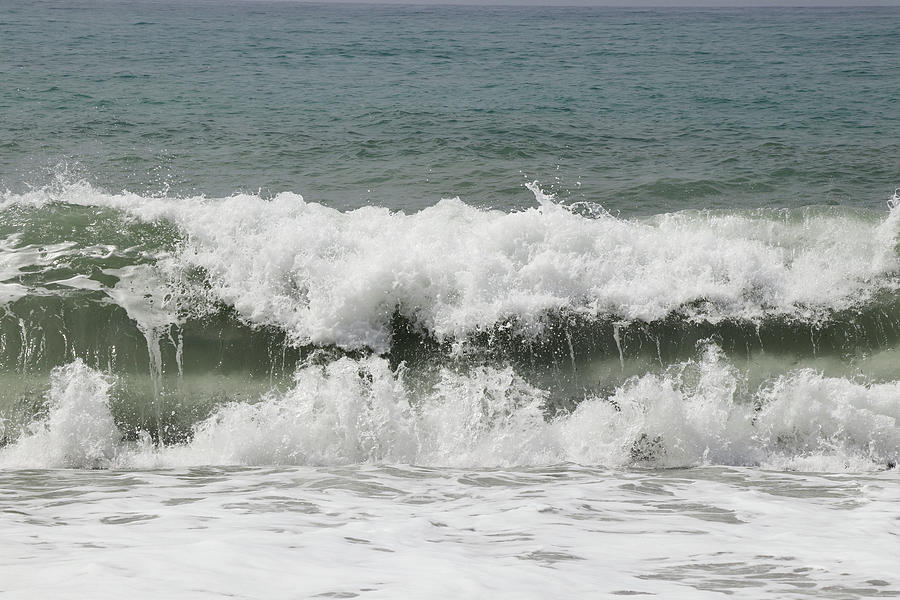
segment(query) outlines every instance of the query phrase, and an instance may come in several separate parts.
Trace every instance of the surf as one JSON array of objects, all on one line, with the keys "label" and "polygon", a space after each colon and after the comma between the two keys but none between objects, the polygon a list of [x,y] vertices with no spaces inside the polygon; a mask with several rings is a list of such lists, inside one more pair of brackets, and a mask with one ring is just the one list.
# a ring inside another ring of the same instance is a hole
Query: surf
[{"label": "surf", "polygon": [[[0,229],[0,367],[3,371],[3,461],[23,465],[342,464],[396,462],[435,465],[645,464],[659,466],[714,464],[885,468],[896,463],[896,413],[889,404],[898,378],[891,359],[898,343],[897,194],[884,213],[816,206],[799,211],[689,211],[623,220],[589,203],[564,204],[530,184],[535,206],[514,212],[480,209],[453,198],[410,213],[375,207],[340,212],[287,192],[268,199],[246,193],[218,199],[111,194],[79,181],[2,197]],[[73,450],[55,415],[83,411],[104,444]],[[74,380],[92,383],[80,393]]]}]

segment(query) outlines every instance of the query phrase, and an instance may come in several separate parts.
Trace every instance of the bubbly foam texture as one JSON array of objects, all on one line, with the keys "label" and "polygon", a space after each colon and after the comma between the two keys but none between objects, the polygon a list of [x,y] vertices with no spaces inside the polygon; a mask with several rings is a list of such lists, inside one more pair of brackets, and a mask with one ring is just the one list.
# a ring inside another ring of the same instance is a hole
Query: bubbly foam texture
[{"label": "bubbly foam texture", "polygon": [[121,446],[122,435],[115,423],[109,408],[109,393],[112,382],[103,374],[88,367],[79,359],[67,365],[54,369],[51,375],[48,411],[46,418],[33,424],[19,439],[15,444],[0,450],[0,462],[4,467],[23,468],[31,467],[52,468],[60,467],[83,468],[101,468],[111,466]]},{"label": "bubbly foam texture", "polygon": [[[246,194],[223,199],[174,199],[104,194],[83,183],[4,199],[3,207],[19,202],[33,208],[49,202],[105,206],[147,222],[166,220],[181,229],[184,241],[173,251],[141,254],[154,262],[103,268],[103,282],[81,272],[48,281],[60,288],[101,292],[124,309],[146,335],[155,387],[162,368],[157,339],[168,326],[216,301],[228,304],[248,323],[278,326],[299,343],[390,350],[390,322],[396,311],[441,339],[457,340],[510,319],[539,333],[543,315],[556,310],[592,317],[653,321],[674,313],[696,320],[787,318],[813,322],[897,288],[897,196],[887,216],[833,211],[800,213],[681,213],[625,221],[595,209],[588,218],[557,204],[532,185],[539,207],[517,213],[483,210],[450,199],[411,215],[370,207],[343,213],[286,193],[269,200]],[[830,470],[882,468],[900,459],[900,382],[875,384],[829,377],[813,370],[796,370],[749,390],[749,380],[711,344],[695,359],[628,380],[611,394],[586,396],[572,413],[551,418],[550,392],[535,387],[510,367],[494,366],[440,371],[436,378],[394,370],[378,356],[301,366],[289,391],[265,395],[257,403],[229,403],[195,426],[190,443],[165,447],[123,441],[109,409],[112,380],[77,361],[52,373],[47,415],[25,432],[0,431],[8,442],[0,451],[0,465],[105,467],[216,464],[280,464],[329,465],[375,463],[469,466],[545,465],[567,462],[610,466],[636,464],[669,467],[706,464]],[[18,277],[36,267],[51,270],[74,252],[110,253],[102,244],[28,246],[14,235],[0,244],[0,301],[21,292]],[[206,279],[196,285],[198,267]]]},{"label": "bubbly foam texture", "polygon": [[108,290],[108,295],[120,306],[124,308],[129,317],[145,332],[162,328],[179,322],[179,314],[168,288],[168,283],[161,279],[159,270],[149,265],[131,265],[118,269],[105,269],[103,273],[116,277],[118,281],[115,286]]},{"label": "bubbly foam texture", "polygon": [[146,439],[140,444],[123,444],[108,409],[109,380],[78,361],[53,373],[49,416],[0,453],[0,466],[125,466],[146,468],[211,464],[265,465],[280,464],[321,465],[401,463],[437,466],[521,466],[565,463],[614,466],[639,464],[660,467],[703,465],[762,465],[772,468],[832,471],[886,468],[900,460],[900,383],[865,384],[824,376],[812,370],[799,370],[770,381],[750,392],[741,373],[728,363],[717,346],[708,346],[697,359],[672,366],[667,372],[632,378],[609,396],[587,396],[572,413],[554,418],[545,417],[546,392],[530,385],[510,368],[479,367],[463,374],[444,370],[432,385],[409,382],[403,368],[393,372],[385,360],[375,357],[357,360],[342,358],[325,366],[309,365],[298,369],[294,387],[284,394],[269,394],[255,403],[229,403],[195,426],[193,438],[188,444],[157,448]]},{"label": "bubbly foam texture", "polygon": [[391,319],[396,311],[441,339],[459,339],[512,318],[524,328],[540,329],[541,317],[554,311],[650,322],[675,312],[694,320],[759,319],[776,316],[814,321],[869,300],[880,291],[897,289],[897,237],[900,209],[894,208],[881,220],[860,213],[825,211],[802,213],[676,213],[645,219],[619,219],[595,209],[590,219],[555,203],[535,185],[531,186],[540,206],[516,213],[477,209],[453,198],[411,215],[371,206],[344,213],[284,192],[269,201],[249,194],[214,200],[204,198],[172,199],[104,194],[85,184],[72,184],[57,192],[38,191],[17,198],[29,205],[52,201],[113,207],[146,221],[167,220],[182,229],[185,241],[177,254],[158,264],[163,280],[177,280],[179,271],[201,268],[207,275],[211,297],[235,308],[247,322],[279,326],[298,343],[389,350]]}]

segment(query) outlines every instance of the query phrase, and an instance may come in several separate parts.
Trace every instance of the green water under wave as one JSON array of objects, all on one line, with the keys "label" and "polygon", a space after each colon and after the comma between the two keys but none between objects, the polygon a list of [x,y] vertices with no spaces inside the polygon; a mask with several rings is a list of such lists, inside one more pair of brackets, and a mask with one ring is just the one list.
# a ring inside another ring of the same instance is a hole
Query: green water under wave
[{"label": "green water under wave", "polygon": [[[386,355],[394,369],[403,366],[410,380],[427,387],[443,367],[463,373],[483,365],[510,366],[534,385],[551,393],[546,409],[549,416],[574,409],[585,395],[608,395],[629,378],[666,370],[696,357],[707,344],[715,344],[744,377],[750,390],[767,380],[807,367],[832,377],[846,377],[872,382],[897,380],[896,357],[900,347],[900,302],[894,294],[863,308],[832,315],[830,319],[816,324],[774,318],[758,323],[731,320],[717,323],[692,322],[674,314],[659,322],[625,322],[602,316],[590,319],[575,315],[549,314],[540,320],[540,329],[517,330],[511,320],[486,331],[474,332],[465,340],[439,341],[420,327],[396,314],[391,324],[392,346]],[[117,378],[117,391],[112,408],[130,436],[148,430],[171,443],[189,438],[192,426],[225,402],[255,402],[270,392],[289,389],[294,371],[303,364],[325,364],[342,356],[362,358],[371,351],[295,345],[279,328],[247,325],[229,308],[208,316],[149,331],[138,326],[122,308],[96,292],[77,292],[59,296],[28,297],[4,306],[0,320],[0,413],[13,433],[46,411],[46,381],[52,369],[78,359]]]}]

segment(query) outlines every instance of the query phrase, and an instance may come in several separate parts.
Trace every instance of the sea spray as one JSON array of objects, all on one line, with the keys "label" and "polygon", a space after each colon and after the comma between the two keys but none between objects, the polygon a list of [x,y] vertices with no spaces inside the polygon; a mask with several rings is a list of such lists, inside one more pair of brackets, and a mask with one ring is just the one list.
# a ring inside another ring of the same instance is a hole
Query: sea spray
[{"label": "sea spray", "polygon": [[122,436],[110,411],[109,395],[113,382],[105,375],[86,366],[79,358],[67,365],[53,370],[51,377],[51,384],[47,396],[47,416],[29,427],[14,444],[0,450],[0,462],[3,466],[24,468],[37,466],[43,468],[65,467],[76,468],[102,468],[111,466],[121,447]]},{"label": "sea spray", "polygon": [[593,465],[678,467],[700,465],[767,465],[779,468],[800,468],[804,464],[817,464],[829,471],[847,467],[886,468],[900,459],[900,388],[897,383],[865,385],[803,369],[765,382],[756,389],[749,388],[746,375],[730,364],[719,348],[711,344],[700,349],[697,358],[670,367],[663,373],[633,377],[608,396],[587,395],[571,413],[554,416],[547,411],[548,392],[533,386],[509,368],[478,367],[461,374],[444,368],[430,388],[411,383],[402,368],[394,373],[384,359],[341,359],[327,365],[299,368],[292,391],[267,397],[255,404],[229,404],[195,428],[194,439],[187,446],[163,450],[154,460],[177,464],[298,464],[407,463],[438,466],[504,466],[545,465],[569,462]]},{"label": "sea spray", "polygon": [[109,410],[110,379],[77,361],[54,372],[49,398],[49,414],[0,452],[0,464],[7,466],[107,466],[156,467],[213,464],[263,465],[417,464],[435,466],[534,466],[572,462],[586,465],[672,467],[704,465],[764,466],[781,469],[876,469],[894,466],[900,457],[900,383],[869,384],[828,377],[809,369],[800,369],[750,388],[746,375],[729,362],[717,346],[710,344],[700,349],[696,358],[670,367],[661,373],[633,377],[608,395],[587,394],[569,414],[548,412],[549,393],[530,384],[509,368],[477,367],[464,372],[441,370],[430,384],[412,381],[404,368],[395,369],[383,358],[340,359],[324,364],[308,364],[297,369],[293,387],[285,392],[268,394],[251,403],[234,402],[219,406],[210,417],[195,424],[189,441],[155,447],[144,434],[135,442],[124,442]]}]

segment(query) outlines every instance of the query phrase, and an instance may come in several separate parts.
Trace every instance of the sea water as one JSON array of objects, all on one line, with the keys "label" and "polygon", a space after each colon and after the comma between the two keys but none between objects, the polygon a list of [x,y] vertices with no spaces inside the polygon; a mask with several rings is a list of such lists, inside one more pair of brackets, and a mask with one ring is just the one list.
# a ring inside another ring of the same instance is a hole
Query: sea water
[{"label": "sea water", "polygon": [[0,2],[0,424],[0,592],[9,597],[253,597],[685,597],[862,598],[900,596],[897,462],[900,458],[900,194],[898,8],[656,10],[207,2]]}]

